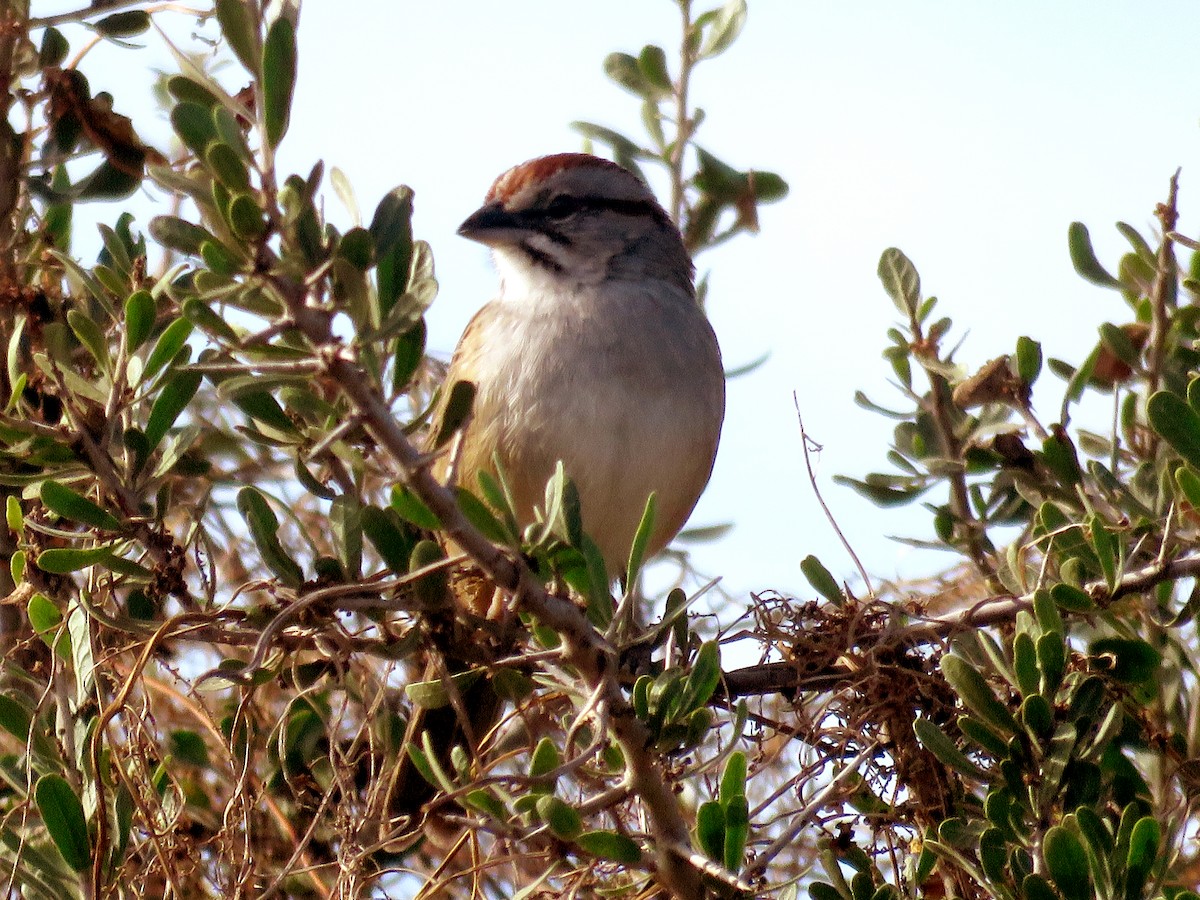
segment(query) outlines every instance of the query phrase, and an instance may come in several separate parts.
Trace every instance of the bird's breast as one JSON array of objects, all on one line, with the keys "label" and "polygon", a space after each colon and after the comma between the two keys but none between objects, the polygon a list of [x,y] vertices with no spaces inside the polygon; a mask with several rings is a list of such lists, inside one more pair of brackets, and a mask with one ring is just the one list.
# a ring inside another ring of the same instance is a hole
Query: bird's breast
[{"label": "bird's breast", "polygon": [[612,575],[622,567],[649,493],[657,493],[658,512],[652,550],[657,551],[681,529],[709,477],[723,416],[724,381],[719,352],[710,326],[692,298],[666,292],[659,296],[584,297],[574,301],[499,303],[489,340],[468,375],[478,384],[475,410],[464,441],[462,472],[490,466],[493,452],[500,461],[523,520],[529,522],[559,459],[579,489],[585,529],[600,546]]}]

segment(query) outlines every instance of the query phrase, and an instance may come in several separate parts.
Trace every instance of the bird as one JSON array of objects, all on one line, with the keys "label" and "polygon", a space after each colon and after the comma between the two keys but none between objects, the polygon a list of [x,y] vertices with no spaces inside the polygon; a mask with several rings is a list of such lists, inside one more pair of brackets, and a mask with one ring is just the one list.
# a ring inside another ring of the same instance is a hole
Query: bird
[{"label": "bird", "polygon": [[496,475],[496,459],[510,486],[519,523],[528,525],[559,460],[579,490],[584,530],[596,543],[612,576],[622,572],[649,494],[656,493],[656,522],[646,552],[656,554],[681,530],[711,475],[724,415],[725,379],[717,338],[694,293],[694,268],[678,229],[647,186],[626,168],[591,154],[563,153],[530,160],[504,172],[492,185],[482,207],[464,221],[457,233],[491,248],[500,283],[498,295],[472,317],[452,357],[445,382],[470,381],[477,391],[456,462],[458,483],[474,490],[478,471]]},{"label": "bird", "polygon": [[[649,496],[656,496],[656,513],[646,556],[662,550],[682,529],[711,476],[725,411],[725,377],[718,340],[694,291],[694,267],[678,229],[642,179],[616,163],[585,153],[562,153],[531,159],[500,174],[487,193],[483,205],[462,223],[457,234],[490,247],[499,279],[498,292],[470,320],[451,358],[444,384],[473,383],[474,400],[453,454],[443,454],[434,473],[476,491],[478,473],[503,474],[521,527],[530,524],[559,462],[578,489],[583,530],[594,541],[611,576],[623,571]],[[461,698],[472,719],[465,731],[477,739],[497,721],[500,706],[481,679]],[[430,710],[408,729],[423,728],[443,746],[464,731],[452,709]],[[430,794],[409,779],[410,806]],[[447,658],[447,669],[462,668]]]}]

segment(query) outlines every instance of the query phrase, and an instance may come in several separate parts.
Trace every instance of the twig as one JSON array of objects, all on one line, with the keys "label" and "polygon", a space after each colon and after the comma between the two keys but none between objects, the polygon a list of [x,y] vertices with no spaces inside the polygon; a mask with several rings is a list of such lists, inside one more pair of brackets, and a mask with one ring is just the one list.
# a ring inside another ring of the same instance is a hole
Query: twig
[{"label": "twig", "polygon": [[530,613],[562,636],[563,658],[600,697],[610,714],[614,738],[625,758],[627,779],[646,810],[655,847],[655,869],[660,885],[682,899],[704,896],[702,874],[673,848],[690,845],[689,830],[678,799],[650,749],[650,732],[635,714],[617,679],[618,668],[613,649],[596,631],[582,610],[569,601],[549,594],[519,557],[515,558],[491,542],[463,515],[454,493],[438,481],[430,471],[429,460],[410,441],[368,373],[357,362],[351,349],[339,346],[331,330],[331,315],[308,305],[305,287],[277,276],[269,276],[269,284],[280,297],[294,323],[320,352],[329,378],[353,404],[375,442],[398,464],[404,482],[438,518],[447,536],[468,555],[490,581],[511,598],[514,606]]},{"label": "twig", "polygon": [[1168,294],[1176,279],[1176,262],[1173,251],[1171,235],[1174,231],[1178,220],[1177,200],[1179,176],[1181,170],[1177,169],[1170,179],[1167,202],[1157,206],[1155,212],[1161,226],[1162,236],[1157,254],[1155,275],[1150,292],[1152,318],[1151,327],[1147,396],[1158,389],[1167,353],[1167,340],[1170,321],[1168,314]]},{"label": "twig", "polygon": [[742,875],[746,880],[753,881],[764,872],[769,863],[783,850],[790,846],[804,829],[809,827],[813,816],[825,803],[827,799],[845,781],[858,770],[861,765],[877,751],[879,745],[873,741],[844,766],[838,773],[798,814],[795,820],[766,850],[762,851],[746,869]]},{"label": "twig", "polygon": [[[965,631],[1011,622],[1018,613],[1032,608],[1034,595],[1030,593],[1018,597],[1001,595],[988,598],[953,616],[926,619],[901,627],[863,633],[858,640],[858,648],[880,646],[910,646],[943,641]],[[848,673],[835,662],[824,668],[800,673],[793,662],[774,662],[745,667],[725,673],[715,698],[723,702],[737,697],[770,694],[791,694],[813,690],[830,691]],[[1167,561],[1158,561],[1122,576],[1111,591],[1104,582],[1090,582],[1084,588],[1100,609],[1127,595],[1147,591],[1164,582],[1200,575],[1200,552]]]},{"label": "twig", "polygon": [[[819,488],[811,462],[810,447],[810,438],[805,430],[799,406],[797,393],[793,390],[793,399],[800,431],[804,460],[811,488],[827,519],[858,571],[869,596],[874,600],[876,595],[869,575],[841,529],[823,497]],[[819,450],[821,445],[811,442],[814,447]]]},{"label": "twig", "polygon": [[33,29],[67,23],[80,22],[86,19],[102,14],[107,14],[126,7],[138,5],[144,0],[94,0],[87,7],[69,12],[56,14],[40,18],[31,18],[28,23],[28,28]]},{"label": "twig", "polygon": [[[121,688],[105,708],[99,718],[91,740],[90,751],[97,810],[108,810],[104,794],[104,768],[102,764],[102,751],[107,724],[124,709],[141,673],[159,645],[168,637],[175,637],[183,631],[212,622],[212,613],[190,611],[178,614],[165,621],[146,644]],[[96,840],[93,848],[92,885],[94,890],[101,890],[105,865],[109,858],[108,815],[102,814],[96,817]]]},{"label": "twig", "polygon": [[680,50],[680,72],[675,91],[676,109],[676,136],[669,160],[671,183],[671,219],[682,230],[685,199],[682,169],[685,151],[692,134],[692,122],[689,116],[688,101],[690,75],[695,62],[692,50],[692,24],[690,12],[691,0],[678,0],[682,19],[682,34]]}]

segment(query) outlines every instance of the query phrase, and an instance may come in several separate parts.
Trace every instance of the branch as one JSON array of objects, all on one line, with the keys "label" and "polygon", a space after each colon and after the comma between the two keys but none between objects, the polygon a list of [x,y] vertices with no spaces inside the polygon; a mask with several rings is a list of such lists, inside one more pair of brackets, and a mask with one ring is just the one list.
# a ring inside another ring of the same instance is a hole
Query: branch
[{"label": "branch", "polygon": [[141,4],[145,0],[94,0],[87,7],[69,12],[61,13],[39,18],[31,18],[28,23],[29,29],[83,21],[101,14],[106,14],[124,8]]},{"label": "branch", "polygon": [[609,711],[614,737],[624,756],[629,787],[642,798],[655,848],[656,876],[664,887],[679,898],[703,897],[702,875],[674,848],[690,846],[690,834],[677,797],[647,748],[651,737],[620,688],[615,652],[586,619],[586,613],[569,601],[549,594],[520,558],[511,557],[481,534],[462,514],[453,492],[437,481],[430,470],[429,461],[409,440],[368,373],[357,362],[351,349],[336,346],[329,313],[308,306],[305,287],[276,276],[268,276],[295,324],[320,352],[330,379],[354,405],[368,432],[398,465],[404,482],[440,520],[446,534],[468,555],[485,576],[510,597],[515,607],[528,612],[563,636],[562,657],[592,689]]},{"label": "branch", "polygon": [[[1034,597],[1031,593],[1018,597],[1000,595],[988,598],[953,616],[925,619],[897,628],[886,623],[879,631],[862,633],[855,644],[860,649],[869,649],[939,643],[965,631],[1007,623],[1015,619],[1018,612],[1031,609]],[[714,700],[730,700],[738,697],[834,690],[851,672],[838,660],[822,667],[801,672],[796,662],[783,661],[750,666],[725,673]],[[1169,560],[1154,563],[1124,575],[1112,591],[1104,582],[1092,582],[1082,587],[1101,609],[1124,596],[1150,590],[1161,583],[1182,578],[1200,576],[1200,552]]]},{"label": "branch", "polygon": [[1158,204],[1155,211],[1162,230],[1161,242],[1157,252],[1155,276],[1150,291],[1151,309],[1152,313],[1147,397],[1158,389],[1167,353],[1167,343],[1170,320],[1168,313],[1168,296],[1175,283],[1177,275],[1171,235],[1174,231],[1178,220],[1177,198],[1180,169],[1170,178],[1167,202]]}]

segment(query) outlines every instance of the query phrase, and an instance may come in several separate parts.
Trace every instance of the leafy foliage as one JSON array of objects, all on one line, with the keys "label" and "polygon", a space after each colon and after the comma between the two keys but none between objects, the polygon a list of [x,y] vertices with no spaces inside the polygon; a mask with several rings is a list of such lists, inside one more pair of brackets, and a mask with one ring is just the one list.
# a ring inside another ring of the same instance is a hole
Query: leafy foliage
[{"label": "leafy foliage", "polygon": [[[169,155],[144,143],[115,98],[92,94],[85,72],[91,39],[127,45],[172,10],[131,3],[17,23],[0,35],[10,111],[0,155],[0,333],[6,352],[0,379],[0,490],[5,495],[0,662],[0,861],[15,897],[384,895],[427,889],[440,895],[507,897],[525,893],[778,897],[1179,898],[1195,897],[1196,613],[1200,606],[1200,411],[1197,258],[1181,269],[1174,182],[1153,241],[1119,223],[1131,249],[1113,268],[1098,259],[1082,223],[1069,227],[1067,252],[1082,278],[1127,300],[1129,320],[1100,325],[1094,351],[1078,366],[1047,356],[1033,336],[969,373],[913,262],[896,248],[883,251],[877,273],[899,316],[884,352],[902,400],[896,410],[857,398],[896,423],[889,470],[843,481],[884,507],[922,503],[932,527],[912,543],[954,555],[942,578],[877,593],[841,584],[815,556],[800,565],[820,600],[756,596],[751,617],[718,628],[689,612],[696,595],[644,596],[638,581],[656,506],[650,497],[618,596],[582,524],[569,472],[550,479],[541,521],[521,530],[501,476],[452,492],[434,481],[420,447],[450,448],[454,434],[426,435],[442,369],[425,355],[425,316],[438,291],[431,249],[412,231],[413,191],[400,185],[381,199],[366,223],[340,227],[324,216],[326,183],[355,211],[353,191],[340,171],[277,172],[274,153],[286,138],[298,68],[296,5],[220,1],[198,26],[215,49],[212,58],[173,48],[179,70],[162,78],[176,144]],[[748,14],[743,0],[698,14],[680,0],[680,58],[653,44],[606,59],[605,72],[642,102],[643,138],[582,122],[578,130],[627,166],[666,173],[669,209],[694,255],[757,227],[757,207],[787,193],[778,175],[730,166],[695,141],[703,117],[688,97],[692,72],[733,45]],[[508,705],[500,726],[441,753],[428,732],[405,739],[414,708],[462,713],[485,683]],[[123,198],[142,187],[164,198],[163,214],[141,224],[124,212],[100,229],[98,259],[79,262],[73,212],[85,201]],[[1074,422],[1094,394],[1112,398],[1114,427],[1092,432]],[[405,758],[435,794],[412,809],[394,780]],[[735,631],[764,662],[723,669],[722,648]],[[449,424],[469,415],[471,390],[447,388]],[[513,615],[493,621],[472,612],[497,589]],[[1063,379],[1054,423],[1038,418],[1049,392]],[[471,668],[438,667],[448,647]]]}]

